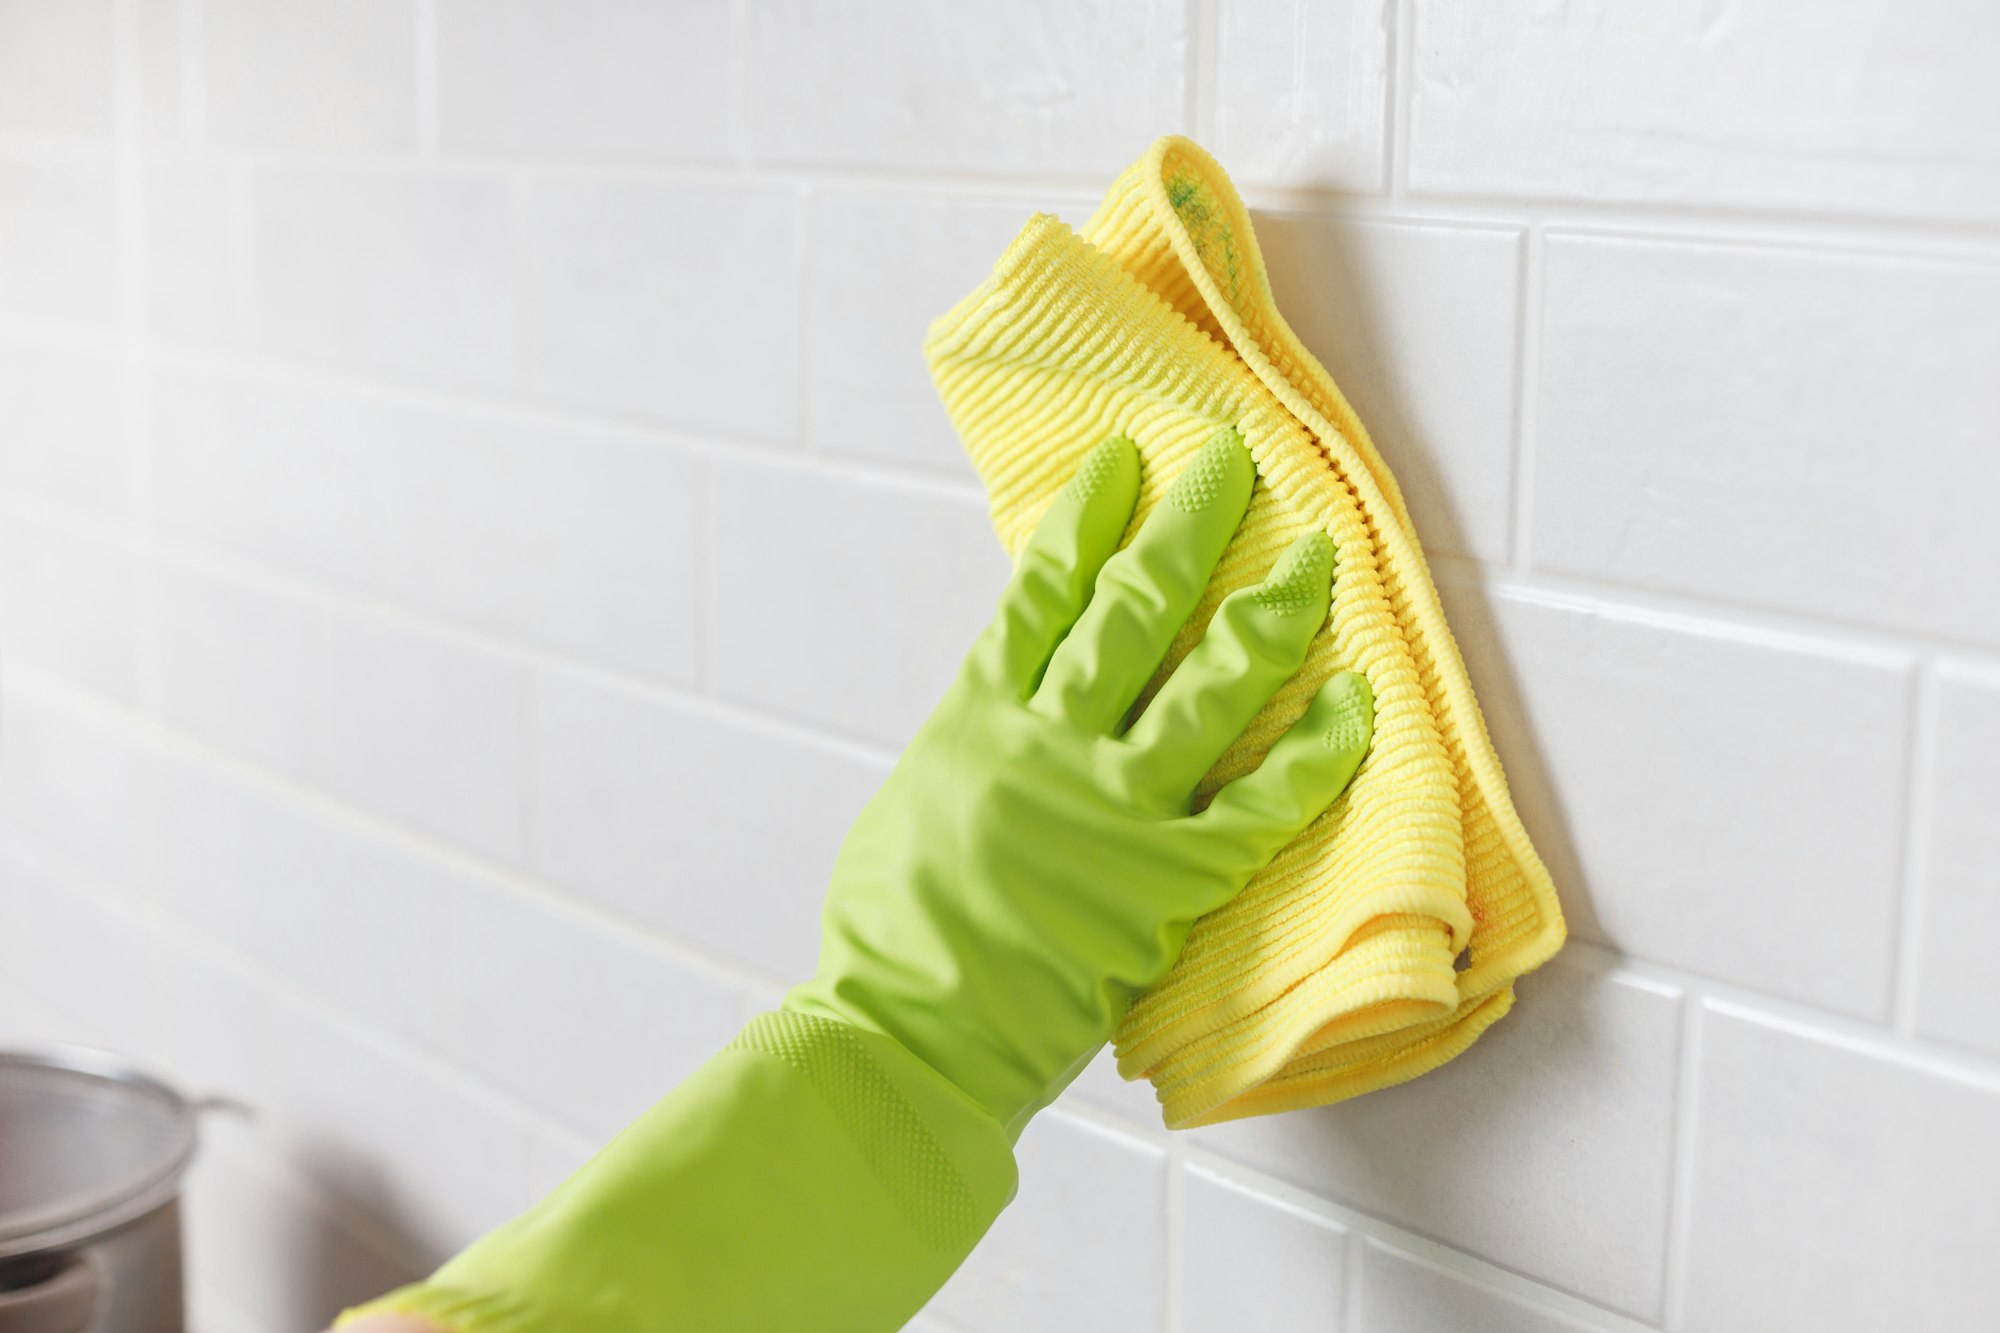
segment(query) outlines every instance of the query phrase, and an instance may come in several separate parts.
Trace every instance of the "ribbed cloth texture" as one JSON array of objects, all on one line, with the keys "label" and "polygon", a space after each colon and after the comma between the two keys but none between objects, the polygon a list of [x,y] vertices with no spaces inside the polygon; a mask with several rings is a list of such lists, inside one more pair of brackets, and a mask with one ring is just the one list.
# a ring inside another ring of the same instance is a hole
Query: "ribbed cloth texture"
[{"label": "ribbed cloth texture", "polygon": [[1278,314],[1248,214],[1215,160],[1186,138],[1168,137],[1123,173],[1080,236],[1051,216],[1033,218],[984,283],[932,328],[925,348],[939,393],[987,490],[997,535],[1016,554],[1059,489],[1096,442],[1118,432],[1138,444],[1145,467],[1135,529],[1185,463],[1220,426],[1242,432],[1260,476],[1247,516],[1154,684],[1158,685],[1200,637],[1223,596],[1260,581],[1294,539],[1315,526],[1333,537],[1339,557],[1330,616],[1304,665],[1204,780],[1196,804],[1255,765],[1328,677],[1350,667],[1369,677],[1377,712],[1372,750],[1348,792],[1229,904],[1197,922],[1178,965],[1136,1002],[1114,1038],[1121,1073],[1152,1079],[1168,1125],[1181,1127],[1334,1102],[1418,1076],[1458,1054],[1512,1005],[1514,980],[1555,954],[1565,935],[1553,884],[1520,825],[1398,486],[1339,390]]}]

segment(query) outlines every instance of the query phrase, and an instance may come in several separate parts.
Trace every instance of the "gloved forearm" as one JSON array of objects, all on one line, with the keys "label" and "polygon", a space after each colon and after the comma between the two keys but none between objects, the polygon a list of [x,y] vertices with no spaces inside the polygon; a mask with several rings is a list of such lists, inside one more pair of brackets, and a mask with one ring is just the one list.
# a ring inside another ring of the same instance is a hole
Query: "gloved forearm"
[{"label": "gloved forearm", "polygon": [[996,1121],[947,1081],[887,1037],[816,1016],[776,1012],[762,1016],[535,1208],[475,1243],[427,1280],[343,1316],[340,1327],[385,1310],[416,1314],[460,1333],[639,1333],[649,1330],[882,1330],[898,1328],[942,1285],[1012,1195],[1015,1177],[1009,1142]]},{"label": "gloved forearm", "polygon": [[426,1315],[458,1333],[600,1333],[695,1329],[705,1333],[876,1333],[897,1328],[942,1284],[1013,1192],[1012,1141],[1105,1042],[1133,997],[1166,975],[1196,919],[1224,903],[1337,798],[1364,759],[1372,734],[1371,691],[1361,675],[1343,672],[1301,700],[1258,766],[1194,808],[1197,785],[1297,670],[1326,616],[1336,551],[1309,522],[1260,583],[1224,599],[1193,648],[1134,717],[1138,701],[1200,598],[1255,489],[1255,466],[1235,432],[1224,429],[1186,458],[1128,544],[1123,542],[1144,481],[1135,446],[1115,437],[1092,451],[1024,549],[995,619],[843,843],[827,893],[817,973],[547,1200],[384,1305]]}]

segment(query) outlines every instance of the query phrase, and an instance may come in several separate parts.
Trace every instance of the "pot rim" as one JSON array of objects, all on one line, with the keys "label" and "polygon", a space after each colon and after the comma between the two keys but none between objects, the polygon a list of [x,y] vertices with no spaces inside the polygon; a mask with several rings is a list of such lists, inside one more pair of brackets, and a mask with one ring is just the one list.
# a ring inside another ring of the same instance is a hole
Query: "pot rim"
[{"label": "pot rim", "polygon": [[134,1059],[92,1047],[63,1043],[0,1047],[0,1067],[24,1066],[99,1079],[164,1103],[171,1117],[170,1130],[158,1163],[115,1189],[70,1203],[61,1202],[0,1219],[0,1260],[71,1248],[97,1239],[147,1215],[179,1194],[180,1181],[192,1159],[198,1139],[195,1103]]}]

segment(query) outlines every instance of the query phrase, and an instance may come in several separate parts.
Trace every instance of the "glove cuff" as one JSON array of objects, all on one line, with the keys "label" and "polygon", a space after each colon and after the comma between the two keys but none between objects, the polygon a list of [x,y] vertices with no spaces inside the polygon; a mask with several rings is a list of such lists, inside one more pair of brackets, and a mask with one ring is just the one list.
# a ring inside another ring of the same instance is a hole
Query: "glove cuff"
[{"label": "glove cuff", "polygon": [[[824,1016],[781,1009],[755,1016],[726,1049],[756,1051],[782,1060],[816,1089],[855,1142],[863,1158],[920,1236],[938,1249],[964,1252],[974,1243],[1013,1194],[1015,1183],[1009,1142],[984,1108],[891,1037]],[[1002,1172],[989,1169],[999,1159],[1007,1164]]]}]

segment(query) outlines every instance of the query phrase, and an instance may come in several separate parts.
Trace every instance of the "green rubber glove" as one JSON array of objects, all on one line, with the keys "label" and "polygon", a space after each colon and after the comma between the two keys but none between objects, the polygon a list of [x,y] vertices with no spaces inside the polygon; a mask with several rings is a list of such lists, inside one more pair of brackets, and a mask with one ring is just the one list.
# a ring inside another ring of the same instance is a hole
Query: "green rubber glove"
[{"label": "green rubber glove", "polygon": [[1126,440],[1097,448],[1034,533],[993,623],[842,847],[828,896],[820,968],[535,1207],[480,1239],[427,1279],[343,1315],[342,1326],[385,1313],[417,1314],[454,1333],[834,1333],[899,1329],[954,1271],[1014,1193],[1012,1139],[1104,1042],[1133,995],[1166,973],[1196,918],[1226,900],[1344,789],[1369,745],[1373,703],[1360,676],[1336,676],[1253,772],[1224,787],[1202,812],[1190,810],[1194,786],[1300,662],[1327,611],[1334,553],[1323,534],[1300,540],[1261,586],[1228,597],[1194,650],[1129,728],[1125,719],[1200,596],[1248,501],[1255,471],[1238,438],[1224,431],[1189,465],[1128,547],[1114,556],[1136,502],[1140,460]]},{"label": "green rubber glove", "polygon": [[1134,996],[1167,973],[1196,918],[1223,904],[1343,791],[1371,740],[1372,702],[1364,677],[1348,672],[1331,679],[1257,769],[1222,788],[1200,813],[1190,811],[1195,785],[1297,668],[1328,610],[1335,551],[1323,532],[1305,536],[1283,555],[1264,583],[1226,598],[1200,641],[1128,729],[1127,716],[1197,602],[1247,506],[1256,474],[1238,435],[1225,429],[1191,460],[1125,550],[1116,550],[1135,506],[1141,462],[1132,443],[1114,437],[1092,453],[1033,533],[992,623],[841,847],[827,897],[818,974],[786,996],[785,1009],[835,1019],[891,1037],[976,1100],[1014,1137],[1101,1048]]}]

